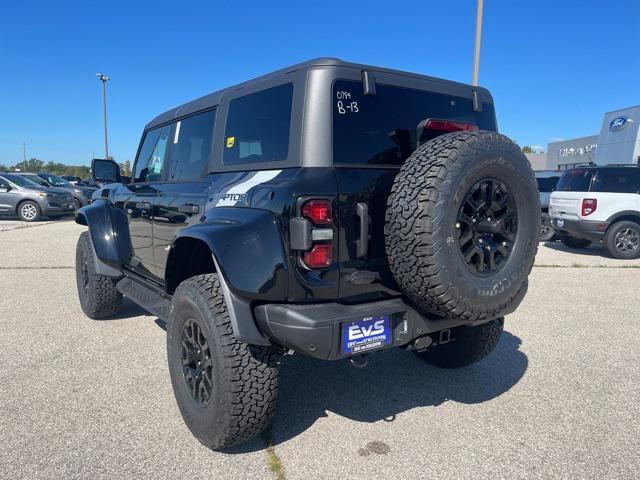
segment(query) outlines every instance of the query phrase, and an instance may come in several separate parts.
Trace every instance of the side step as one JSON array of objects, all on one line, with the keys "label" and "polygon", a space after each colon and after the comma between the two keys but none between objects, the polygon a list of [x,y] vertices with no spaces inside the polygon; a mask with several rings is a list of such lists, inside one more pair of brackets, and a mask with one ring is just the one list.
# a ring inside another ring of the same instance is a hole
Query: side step
[{"label": "side step", "polygon": [[125,275],[116,285],[117,290],[148,312],[166,321],[168,317],[171,299],[161,287],[130,271],[125,271]]}]

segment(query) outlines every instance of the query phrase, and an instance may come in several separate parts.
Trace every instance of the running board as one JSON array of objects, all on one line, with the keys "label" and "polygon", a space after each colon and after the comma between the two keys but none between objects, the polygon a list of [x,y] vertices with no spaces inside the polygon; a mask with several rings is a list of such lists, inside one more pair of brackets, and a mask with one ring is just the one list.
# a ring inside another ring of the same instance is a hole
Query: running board
[{"label": "running board", "polygon": [[165,293],[162,287],[158,286],[138,275],[132,272],[125,270],[125,275],[116,285],[117,290],[148,312],[156,316],[162,320],[167,320],[171,301],[170,296]]}]

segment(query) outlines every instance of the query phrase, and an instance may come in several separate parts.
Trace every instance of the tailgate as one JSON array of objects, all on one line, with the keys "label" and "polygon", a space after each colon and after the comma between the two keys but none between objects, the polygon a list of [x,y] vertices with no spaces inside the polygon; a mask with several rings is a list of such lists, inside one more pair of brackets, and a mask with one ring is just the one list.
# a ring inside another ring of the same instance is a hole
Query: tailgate
[{"label": "tailgate", "polygon": [[555,218],[561,218],[569,220],[580,220],[581,216],[581,205],[582,199],[589,193],[581,192],[553,192],[550,199],[549,214]]},{"label": "tailgate", "polygon": [[336,173],[339,195],[339,222],[341,234],[339,236],[340,298],[354,297],[354,301],[364,300],[399,294],[395,281],[389,269],[385,249],[385,238],[384,233],[386,204],[397,169],[338,168]]}]

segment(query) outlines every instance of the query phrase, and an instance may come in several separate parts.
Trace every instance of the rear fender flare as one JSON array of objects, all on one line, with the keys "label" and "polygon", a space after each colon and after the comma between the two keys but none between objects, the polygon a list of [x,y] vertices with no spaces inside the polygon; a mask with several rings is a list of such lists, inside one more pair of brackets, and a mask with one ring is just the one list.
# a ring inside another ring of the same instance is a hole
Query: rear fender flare
[{"label": "rear fender flare", "polygon": [[206,222],[183,229],[177,236],[173,244],[182,238],[189,237],[203,241],[209,248],[214,257],[218,273],[224,276],[225,281],[231,291],[238,295],[252,300],[285,301],[288,294],[287,264],[280,225],[271,211],[249,208],[227,207],[218,207],[207,212]]},{"label": "rear fender flare", "polygon": [[266,345],[270,344],[257,327],[251,304],[252,300],[286,301],[288,284],[287,267],[281,231],[278,222],[271,212],[259,209],[228,207],[219,207],[209,211],[205,222],[186,228],[179,233],[174,242],[184,238],[196,239],[205,243],[210,250],[215,268],[218,275],[234,334],[239,341],[254,345]]}]

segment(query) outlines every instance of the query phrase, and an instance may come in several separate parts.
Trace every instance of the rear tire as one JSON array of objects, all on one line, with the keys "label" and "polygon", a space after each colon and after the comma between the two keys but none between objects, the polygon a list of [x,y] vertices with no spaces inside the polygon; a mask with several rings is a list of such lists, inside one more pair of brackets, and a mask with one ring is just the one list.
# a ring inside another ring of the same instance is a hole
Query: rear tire
[{"label": "rear tire", "polygon": [[91,319],[103,319],[111,316],[118,312],[121,306],[123,296],[116,288],[112,278],[97,274],[95,270],[94,255],[91,239],[88,232],[83,232],[79,237],[76,250],[76,275],[78,295],[83,312]]},{"label": "rear tire", "polygon": [[443,368],[459,368],[467,366],[482,360],[494,350],[498,343],[502,333],[505,319],[501,318],[478,326],[463,326],[452,329],[451,334],[452,340],[445,344],[430,347],[423,351],[415,353],[423,360],[435,366]]},{"label": "rear tire", "polygon": [[543,213],[541,221],[540,238],[540,242],[552,242],[557,239],[557,235],[554,228],[551,225],[550,218],[547,213]]},{"label": "rear tire", "polygon": [[612,225],[607,232],[604,241],[605,248],[610,255],[618,259],[635,259],[640,258],[640,224],[632,221],[621,221]]},{"label": "rear tire", "polygon": [[272,347],[248,345],[237,340],[234,336],[222,291],[217,274],[204,274],[187,279],[178,286],[172,300],[167,327],[167,352],[170,375],[176,401],[185,422],[192,433],[202,444],[215,451],[244,442],[257,435],[268,426],[274,416],[278,386],[278,371],[279,351]]},{"label": "rear tire", "polygon": [[529,163],[519,147],[506,137],[494,132],[479,131],[444,134],[424,144],[407,159],[396,178],[388,201],[385,231],[386,250],[390,268],[400,288],[422,312],[450,318],[462,318],[473,321],[500,317],[514,310],[523,298],[527,288],[527,278],[533,265],[539,242],[541,212],[537,185]]},{"label": "rear tire", "polygon": [[590,246],[592,242],[588,240],[584,239],[580,239],[565,235],[563,235],[560,239],[563,244],[568,247],[574,249],[582,249]]},{"label": "rear tire", "polygon": [[42,211],[39,205],[35,201],[27,200],[20,203],[17,209],[17,213],[19,217],[22,221],[29,222],[34,222],[39,220],[42,216]]}]

